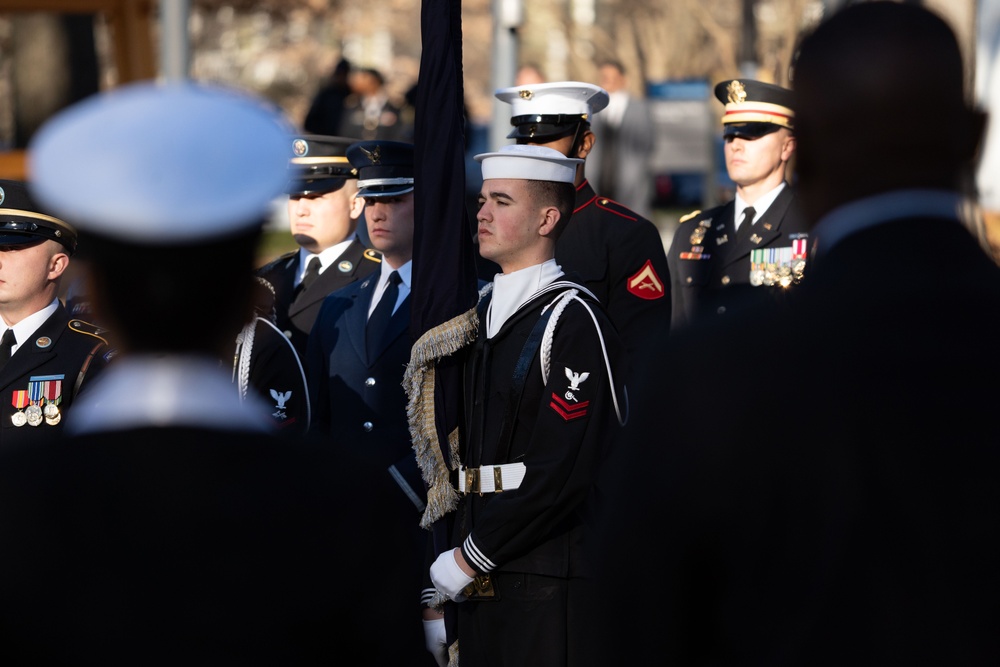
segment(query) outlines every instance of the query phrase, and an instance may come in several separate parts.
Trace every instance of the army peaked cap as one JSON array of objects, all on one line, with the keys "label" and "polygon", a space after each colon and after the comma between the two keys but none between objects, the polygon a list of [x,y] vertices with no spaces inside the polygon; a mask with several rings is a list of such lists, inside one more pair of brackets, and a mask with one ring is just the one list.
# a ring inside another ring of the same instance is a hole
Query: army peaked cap
[{"label": "army peaked cap", "polygon": [[347,148],[357,140],[343,137],[319,135],[302,135],[294,138],[291,143],[292,155],[289,166],[290,170],[288,189],[288,194],[301,196],[313,194],[320,194],[337,190],[349,179],[358,177],[346,155]]},{"label": "army peaked cap", "polygon": [[30,194],[25,183],[19,181],[0,179],[0,247],[13,247],[29,245],[44,240],[53,240],[63,245],[71,255],[75,251],[77,243],[77,232],[72,226],[60,219],[44,212]]},{"label": "army peaked cap", "polygon": [[734,79],[720,82],[715,87],[714,92],[717,99],[725,105],[725,112],[722,120],[724,137],[739,137],[755,139],[783,128],[794,129],[794,112],[792,106],[792,91],[777,85],[746,79]]}]

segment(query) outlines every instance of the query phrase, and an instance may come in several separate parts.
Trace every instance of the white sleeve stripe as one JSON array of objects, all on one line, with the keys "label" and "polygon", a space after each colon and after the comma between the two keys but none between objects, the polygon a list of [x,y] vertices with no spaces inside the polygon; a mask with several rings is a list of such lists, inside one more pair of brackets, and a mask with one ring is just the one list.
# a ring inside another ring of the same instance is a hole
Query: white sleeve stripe
[{"label": "white sleeve stripe", "polygon": [[476,569],[486,572],[492,571],[497,566],[485,556],[472,541],[472,537],[470,534],[466,539],[464,545],[464,550],[472,559]]}]

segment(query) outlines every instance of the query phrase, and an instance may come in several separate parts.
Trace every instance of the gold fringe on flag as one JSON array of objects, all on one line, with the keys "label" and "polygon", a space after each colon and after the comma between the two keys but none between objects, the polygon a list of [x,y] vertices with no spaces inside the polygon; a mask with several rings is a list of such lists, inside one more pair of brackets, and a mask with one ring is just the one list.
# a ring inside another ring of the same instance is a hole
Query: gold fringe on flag
[{"label": "gold fringe on flag", "polygon": [[[422,528],[429,529],[434,522],[457,507],[459,497],[450,480],[449,470],[444,460],[437,432],[435,406],[436,362],[471,344],[476,338],[479,323],[476,307],[425,332],[412,347],[410,360],[404,374],[403,385],[408,397],[407,412],[411,441],[422,476],[428,488],[427,505],[420,522]],[[448,449],[454,469],[458,469],[459,453],[458,432],[456,428],[448,436]],[[480,290],[480,301],[492,288],[492,283]]]}]

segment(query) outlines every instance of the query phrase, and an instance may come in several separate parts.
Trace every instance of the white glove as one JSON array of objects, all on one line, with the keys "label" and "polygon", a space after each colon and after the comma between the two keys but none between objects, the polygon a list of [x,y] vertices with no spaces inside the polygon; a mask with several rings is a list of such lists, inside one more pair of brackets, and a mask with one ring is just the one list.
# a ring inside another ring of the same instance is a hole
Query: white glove
[{"label": "white glove", "polygon": [[446,637],[446,631],[444,618],[429,620],[423,620],[426,648],[433,656],[439,667],[447,667],[449,661],[448,656],[448,647]]},{"label": "white glove", "polygon": [[430,567],[430,577],[436,588],[449,599],[460,602],[466,599],[460,592],[473,581],[473,577],[467,575],[458,564],[453,550],[441,553]]}]

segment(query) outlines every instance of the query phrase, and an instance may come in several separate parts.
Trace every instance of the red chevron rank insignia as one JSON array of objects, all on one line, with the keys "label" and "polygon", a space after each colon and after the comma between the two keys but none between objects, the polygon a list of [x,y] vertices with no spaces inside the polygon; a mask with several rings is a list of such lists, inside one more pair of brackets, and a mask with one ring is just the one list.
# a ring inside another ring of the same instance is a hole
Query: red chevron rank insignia
[{"label": "red chevron rank insignia", "polygon": [[549,406],[560,416],[566,421],[574,420],[586,416],[590,401],[585,401],[573,404],[569,403],[554,392]]},{"label": "red chevron rank insignia", "polygon": [[645,264],[638,272],[628,279],[627,288],[630,293],[640,298],[648,300],[654,300],[665,296],[665,291],[663,283],[652,265],[651,260],[647,260]]}]

